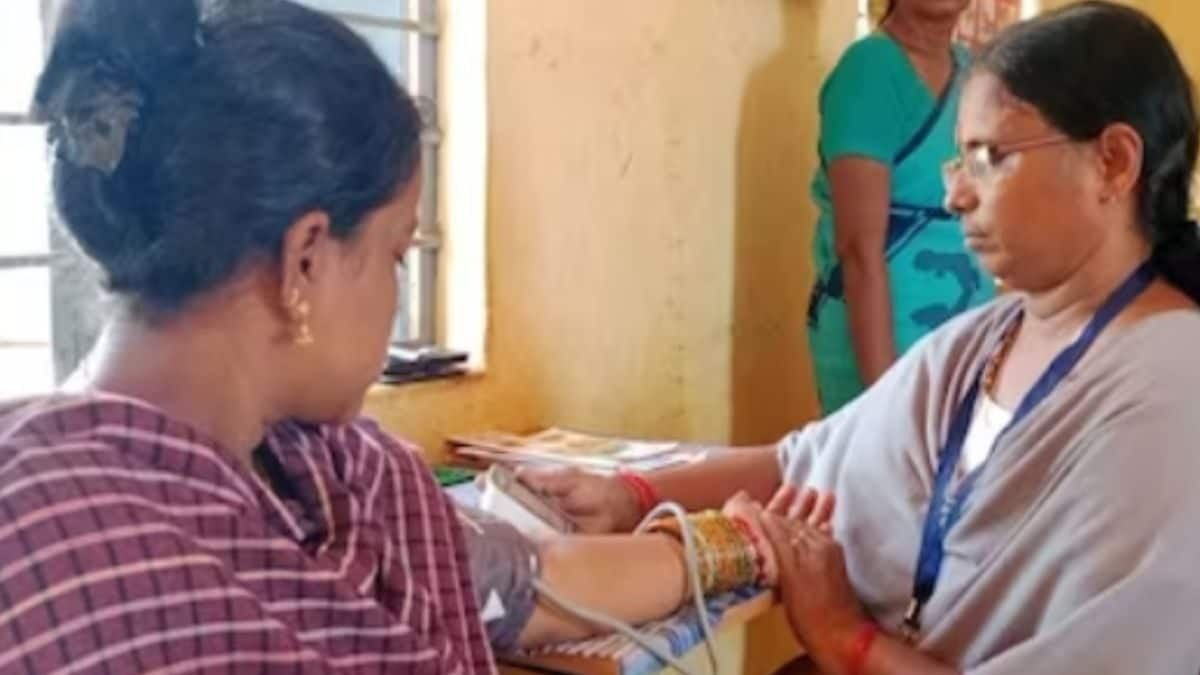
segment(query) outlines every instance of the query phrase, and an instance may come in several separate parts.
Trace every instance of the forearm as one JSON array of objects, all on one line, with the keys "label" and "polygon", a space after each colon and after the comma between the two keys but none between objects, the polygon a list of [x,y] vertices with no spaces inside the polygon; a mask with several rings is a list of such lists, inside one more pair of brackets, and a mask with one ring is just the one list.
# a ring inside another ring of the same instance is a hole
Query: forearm
[{"label": "forearm", "polygon": [[720,507],[738,491],[745,491],[756,501],[767,503],[780,485],[782,478],[776,445],[722,448],[713,452],[704,461],[681,467],[654,472],[645,476],[663,500],[680,503],[688,512]]},{"label": "forearm", "polygon": [[[634,625],[667,616],[681,606],[686,597],[686,583],[683,551],[678,541],[667,535],[646,534],[634,536],[579,536],[551,540],[540,545],[541,582],[557,594],[575,604]],[[584,638],[608,629],[595,626],[560,609],[543,597],[539,599],[532,616],[519,638],[519,646],[526,647]]]},{"label": "forearm", "polygon": [[889,278],[883,254],[879,252],[849,254],[843,261],[846,300],[852,344],[863,383],[870,386],[893,364],[897,357],[893,329]]},{"label": "forearm", "polygon": [[843,270],[843,279],[853,347],[860,373],[865,384],[871,384],[895,361],[896,353],[891,317],[891,295],[885,256],[891,194],[891,174],[889,166],[867,158],[850,156],[834,160],[829,168],[834,220],[834,248]]}]

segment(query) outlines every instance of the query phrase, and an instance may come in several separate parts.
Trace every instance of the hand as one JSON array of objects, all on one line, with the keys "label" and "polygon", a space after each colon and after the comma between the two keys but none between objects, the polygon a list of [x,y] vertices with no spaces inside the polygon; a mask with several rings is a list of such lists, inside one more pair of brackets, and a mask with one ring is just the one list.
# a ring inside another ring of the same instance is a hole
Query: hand
[{"label": "hand", "polygon": [[523,467],[517,469],[517,477],[529,487],[552,500],[561,510],[573,519],[583,533],[596,534],[631,531],[638,523],[642,515],[637,497],[621,478],[585,472],[574,468],[538,469]]},{"label": "hand", "polygon": [[790,521],[802,521],[813,527],[828,533],[832,532],[832,521],[836,500],[832,492],[821,491],[811,487],[800,489],[791,484],[784,484],[775,494],[767,506],[767,512],[783,517]]},{"label": "hand", "polygon": [[[766,508],[767,512],[795,521],[803,521],[813,527],[829,531],[835,502],[833,494],[806,487],[802,491],[791,485],[784,485],[774,496]],[[725,515],[739,520],[747,526],[762,565],[763,583],[769,587],[777,587],[779,580],[779,569],[774,547],[770,544],[762,524],[764,509],[744,492],[739,492],[726,502],[722,510]]]},{"label": "hand", "polygon": [[815,527],[802,520],[790,520],[776,513],[764,513],[762,524],[778,559],[780,582],[780,593],[790,625],[799,640],[823,668],[836,668],[866,618],[849,581],[842,547],[825,528]]}]

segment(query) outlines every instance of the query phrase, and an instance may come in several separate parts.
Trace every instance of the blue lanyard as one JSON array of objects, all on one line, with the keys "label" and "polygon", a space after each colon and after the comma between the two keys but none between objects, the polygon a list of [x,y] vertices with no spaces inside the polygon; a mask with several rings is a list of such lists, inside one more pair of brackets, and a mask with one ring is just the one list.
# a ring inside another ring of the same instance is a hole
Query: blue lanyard
[{"label": "blue lanyard", "polygon": [[[911,600],[904,618],[903,631],[911,640],[919,633],[921,612],[933,593],[940,575],[947,533],[957,521],[983,467],[979,467],[964,479],[956,494],[949,496],[949,488],[961,456],[980,390],[983,371],[982,367],[953,415],[945,444],[939,454],[938,466],[928,511],[924,523]],[[1022,399],[1012,418],[997,437],[997,441],[1048,397],[1070,372],[1109,323],[1135,300],[1152,282],[1155,275],[1149,262],[1145,262],[1136,269],[1105,301],[1076,340],[1059,353]]]}]

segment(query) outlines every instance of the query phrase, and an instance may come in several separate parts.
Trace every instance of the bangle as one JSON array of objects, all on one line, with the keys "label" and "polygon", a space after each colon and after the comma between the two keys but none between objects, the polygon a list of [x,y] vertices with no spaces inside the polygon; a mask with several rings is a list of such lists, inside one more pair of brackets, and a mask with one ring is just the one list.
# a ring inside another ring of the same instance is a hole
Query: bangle
[{"label": "bangle", "polygon": [[868,621],[864,621],[846,655],[846,675],[862,675],[865,667],[870,649],[877,635],[878,629],[875,623]]},{"label": "bangle", "polygon": [[685,530],[692,533],[699,588],[689,587],[692,593],[707,595],[722,593],[756,583],[761,574],[761,566],[756,559],[757,552],[742,527],[736,520],[718,511],[711,510],[687,515],[685,524],[673,517],[664,517],[651,522],[642,532],[668,535],[687,547],[684,535]]},{"label": "bangle", "polygon": [[763,552],[762,543],[756,535],[753,529],[745,519],[739,516],[733,516],[729,518],[739,531],[753,552],[753,556],[755,567],[755,583],[761,586],[766,586],[767,579],[766,570],[766,560]]},{"label": "bangle", "polygon": [[617,476],[622,479],[626,486],[634,495],[642,516],[648,513],[662,501],[654,487],[640,474],[626,470],[619,470]]}]

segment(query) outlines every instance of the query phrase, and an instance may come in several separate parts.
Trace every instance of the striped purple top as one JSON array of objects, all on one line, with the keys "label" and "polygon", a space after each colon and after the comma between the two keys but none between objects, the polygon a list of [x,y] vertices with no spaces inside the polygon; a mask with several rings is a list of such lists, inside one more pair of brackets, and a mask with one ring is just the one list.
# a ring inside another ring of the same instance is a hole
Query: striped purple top
[{"label": "striped purple top", "polygon": [[416,453],[366,421],[336,428],[283,423],[270,429],[265,444],[284,489],[272,490],[256,472],[245,470],[201,433],[143,402],[109,395],[56,396],[0,407],[0,674],[253,672],[258,673],[491,673],[495,670],[478,612],[456,513]]}]

